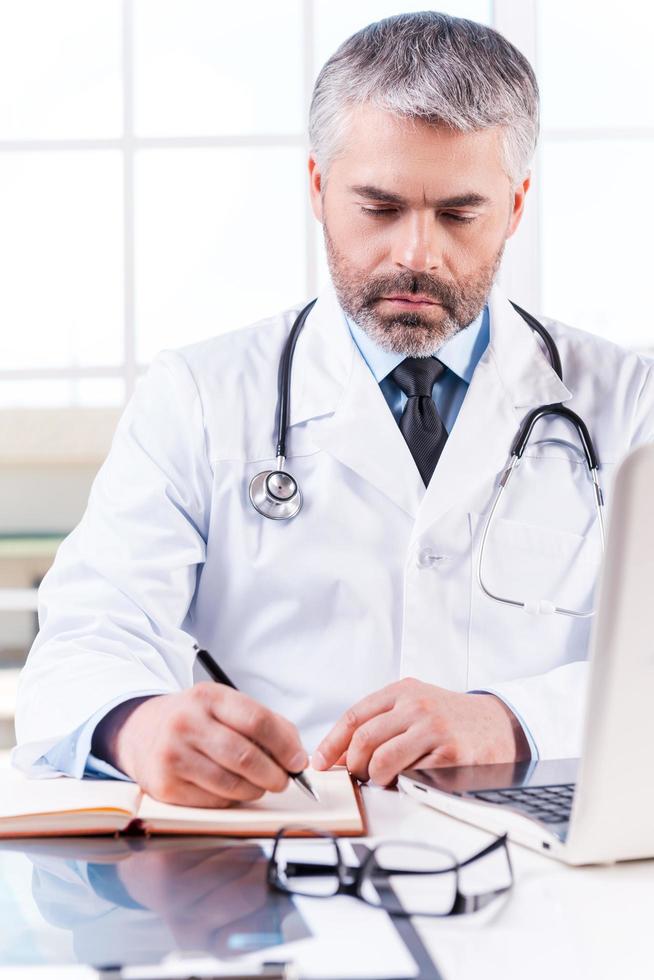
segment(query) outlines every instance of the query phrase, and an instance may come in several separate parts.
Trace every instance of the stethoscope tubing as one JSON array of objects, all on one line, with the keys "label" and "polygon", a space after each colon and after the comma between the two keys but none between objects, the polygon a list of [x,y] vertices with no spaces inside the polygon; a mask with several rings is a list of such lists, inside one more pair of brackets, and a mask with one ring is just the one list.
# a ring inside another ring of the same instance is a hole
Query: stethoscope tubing
[{"label": "stethoscope tubing", "polygon": [[[304,307],[297,317],[292,327],[284,347],[280,361],[278,372],[278,392],[276,454],[277,462],[286,458],[286,438],[289,419],[291,378],[292,362],[298,337],[311,310],[317,301],[317,297]],[[278,470],[284,468],[277,465]]]},{"label": "stethoscope tubing", "polygon": [[[522,609],[531,614],[559,614],[575,618],[584,619],[592,617],[595,613],[595,608],[581,612],[559,606],[547,599],[519,600],[499,595],[488,588],[483,579],[483,564],[487,539],[492,522],[502,497],[513,474],[520,464],[521,457],[513,454],[507,467],[500,478],[499,485],[483,527],[476,568],[476,575],[478,584],[483,593],[490,599]],[[595,494],[595,508],[602,553],[605,549],[605,528],[603,514],[603,498],[597,478],[597,472],[595,468],[591,473]]]}]

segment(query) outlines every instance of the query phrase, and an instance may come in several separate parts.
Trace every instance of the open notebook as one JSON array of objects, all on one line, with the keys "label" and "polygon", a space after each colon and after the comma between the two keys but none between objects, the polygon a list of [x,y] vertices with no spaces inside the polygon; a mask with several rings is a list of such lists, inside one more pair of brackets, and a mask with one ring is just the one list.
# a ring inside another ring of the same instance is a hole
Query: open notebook
[{"label": "open notebook", "polygon": [[115,780],[91,779],[76,780],[65,776],[49,779],[29,779],[15,769],[0,770],[0,837],[80,835],[125,832],[140,832],[162,834],[204,834],[259,837],[272,836],[283,826],[292,824],[326,831],[340,835],[357,836],[365,833],[365,823],[360,794],[345,767],[324,772],[310,770],[310,779],[320,797],[320,803],[309,800],[291,780],[283,793],[267,793],[258,801],[223,809],[185,807],[159,802],[142,792],[136,784]]}]

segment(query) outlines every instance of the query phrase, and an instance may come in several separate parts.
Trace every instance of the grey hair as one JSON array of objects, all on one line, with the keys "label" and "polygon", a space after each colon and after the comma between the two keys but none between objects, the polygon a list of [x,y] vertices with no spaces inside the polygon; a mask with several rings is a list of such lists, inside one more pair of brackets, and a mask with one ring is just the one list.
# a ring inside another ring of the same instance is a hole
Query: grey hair
[{"label": "grey hair", "polygon": [[513,185],[525,179],[536,146],[539,124],[539,97],[536,77],[527,59],[497,31],[476,22],[433,11],[423,11],[393,16],[368,25],[343,42],[322,68],[315,83],[309,114],[309,139],[321,173],[326,177],[329,167],[344,145],[349,110],[365,102],[398,115],[467,132],[502,126],[503,167]]}]

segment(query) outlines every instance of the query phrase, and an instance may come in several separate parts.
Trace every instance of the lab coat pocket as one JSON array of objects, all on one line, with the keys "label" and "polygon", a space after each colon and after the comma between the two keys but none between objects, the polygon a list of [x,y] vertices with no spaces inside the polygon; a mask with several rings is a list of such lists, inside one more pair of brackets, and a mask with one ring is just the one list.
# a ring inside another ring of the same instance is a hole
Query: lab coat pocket
[{"label": "lab coat pocket", "polygon": [[472,687],[544,672],[569,661],[582,659],[586,652],[591,617],[581,618],[548,611],[552,605],[576,612],[588,612],[592,610],[601,550],[595,526],[584,536],[565,530],[498,518],[492,521],[485,544],[481,571],[484,587],[495,596],[528,603],[528,610],[492,599],[481,590],[477,575],[479,552],[487,515],[470,514],[473,562],[468,668],[468,687]]}]

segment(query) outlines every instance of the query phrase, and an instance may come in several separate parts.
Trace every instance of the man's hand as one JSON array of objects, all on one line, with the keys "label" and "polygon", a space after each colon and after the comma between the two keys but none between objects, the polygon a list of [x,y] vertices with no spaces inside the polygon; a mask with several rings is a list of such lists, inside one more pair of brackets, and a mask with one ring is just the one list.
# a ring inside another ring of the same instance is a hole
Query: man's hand
[{"label": "man's hand", "polygon": [[98,727],[93,740],[107,747],[103,757],[139,784],[148,794],[162,801],[191,806],[223,807],[237,801],[253,801],[268,791],[282,791],[288,783],[287,771],[299,772],[309,764],[295,725],[242,693],[212,682],[202,682],[181,693],[157,696],[120,706],[108,715]]},{"label": "man's hand", "polygon": [[529,756],[528,744],[519,723],[508,707],[494,695],[456,693],[407,677],[364,698],[346,712],[320,744],[311,761],[315,769],[326,769],[338,762],[344,762],[350,771],[361,780],[372,779],[380,785],[389,785],[403,769],[417,766],[421,768],[516,761]]}]

